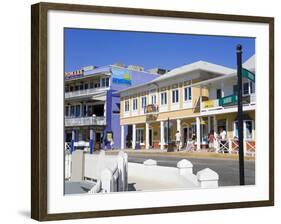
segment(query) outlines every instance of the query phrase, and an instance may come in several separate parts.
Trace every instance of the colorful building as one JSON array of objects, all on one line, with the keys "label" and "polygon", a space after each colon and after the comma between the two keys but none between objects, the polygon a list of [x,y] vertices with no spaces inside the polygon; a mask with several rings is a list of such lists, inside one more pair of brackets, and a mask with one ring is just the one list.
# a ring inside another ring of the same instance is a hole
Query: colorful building
[{"label": "colorful building", "polygon": [[[237,140],[237,77],[236,70],[222,66],[202,61],[199,61],[194,63],[182,66],[174,69],[148,82],[129,88],[119,91],[121,102],[120,120],[121,128],[121,148],[146,149],[166,149],[169,141],[175,144],[176,133],[178,130],[181,134],[181,148],[186,147],[189,141],[194,141],[197,149],[208,147],[208,135],[212,129],[217,133],[221,130],[225,130],[227,135],[227,150],[234,150],[238,147]],[[244,142],[246,149],[250,150],[255,148],[255,69],[254,55],[243,64],[243,99],[244,121]],[[170,141],[167,140],[170,135]],[[128,133],[124,131],[128,129]]]},{"label": "colorful building", "polygon": [[73,151],[75,147],[85,147],[89,148],[91,152],[95,149],[106,148],[121,148],[120,135],[121,131],[120,126],[120,104],[119,95],[115,94],[116,91],[132,87],[152,80],[158,77],[159,75],[146,72],[139,66],[130,66],[126,67],[122,65],[108,65],[110,66],[99,67],[89,66],[77,71],[65,73],[65,137],[66,147]]}]

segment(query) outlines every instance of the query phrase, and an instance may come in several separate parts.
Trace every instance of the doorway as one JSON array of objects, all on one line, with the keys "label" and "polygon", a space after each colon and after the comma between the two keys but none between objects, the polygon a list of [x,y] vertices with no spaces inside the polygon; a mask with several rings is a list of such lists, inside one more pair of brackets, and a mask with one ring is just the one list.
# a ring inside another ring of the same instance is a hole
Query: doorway
[{"label": "doorway", "polygon": [[149,128],[149,146],[152,147],[153,147],[153,129],[151,128]]}]

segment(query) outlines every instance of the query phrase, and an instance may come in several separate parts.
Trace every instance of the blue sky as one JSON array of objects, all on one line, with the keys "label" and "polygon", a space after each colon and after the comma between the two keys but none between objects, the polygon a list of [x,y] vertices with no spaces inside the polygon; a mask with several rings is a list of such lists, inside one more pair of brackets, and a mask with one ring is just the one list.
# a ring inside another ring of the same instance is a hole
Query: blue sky
[{"label": "blue sky", "polygon": [[243,62],[255,53],[255,38],[244,38],[217,36],[210,36],[178,34],[167,34],[136,32],[113,31],[80,29],[74,29],[66,28],[64,32],[65,44],[65,71],[72,71],[88,65],[102,66],[118,62],[122,62],[126,65],[133,64],[140,65],[147,69],[157,67],[171,69],[200,60],[202,60],[234,68],[236,67],[236,53],[235,49],[237,44],[242,44],[243,48]]}]

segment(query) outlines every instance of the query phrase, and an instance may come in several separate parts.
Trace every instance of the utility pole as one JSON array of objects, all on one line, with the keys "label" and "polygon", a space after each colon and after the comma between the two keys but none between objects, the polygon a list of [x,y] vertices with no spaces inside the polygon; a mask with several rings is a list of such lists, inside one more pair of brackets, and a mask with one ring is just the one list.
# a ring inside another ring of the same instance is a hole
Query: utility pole
[{"label": "utility pole", "polygon": [[238,90],[238,134],[239,154],[239,171],[240,181],[240,185],[245,185],[244,163],[244,156],[243,139],[244,141],[243,132],[243,108],[242,89],[242,45],[238,44],[236,48],[237,60],[237,72],[238,84],[237,82]]}]

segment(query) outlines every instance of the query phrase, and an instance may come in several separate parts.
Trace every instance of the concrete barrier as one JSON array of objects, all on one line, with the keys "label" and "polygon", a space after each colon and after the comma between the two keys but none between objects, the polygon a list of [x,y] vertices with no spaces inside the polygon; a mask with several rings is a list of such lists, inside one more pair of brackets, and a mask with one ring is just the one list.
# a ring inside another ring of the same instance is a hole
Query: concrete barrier
[{"label": "concrete barrier", "polygon": [[192,174],[193,172],[193,165],[189,160],[184,159],[180,160],[177,164],[177,168],[179,169],[179,174],[181,175]]},{"label": "concrete barrier", "polygon": [[218,186],[219,175],[214,171],[209,168],[206,168],[198,172],[197,173],[197,178],[201,188],[217,188]]}]

